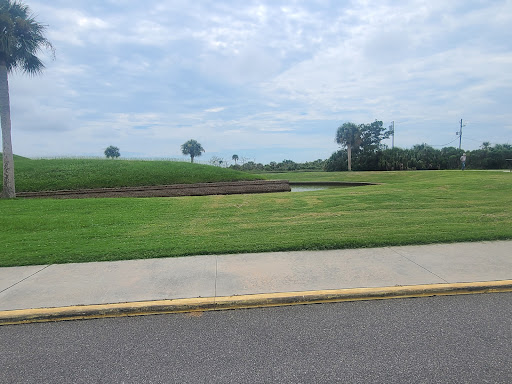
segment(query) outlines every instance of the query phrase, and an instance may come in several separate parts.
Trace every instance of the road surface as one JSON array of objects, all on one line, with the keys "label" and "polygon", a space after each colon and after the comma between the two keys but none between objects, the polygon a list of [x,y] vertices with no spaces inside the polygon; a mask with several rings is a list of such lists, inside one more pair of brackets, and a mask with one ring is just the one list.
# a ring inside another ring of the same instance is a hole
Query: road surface
[{"label": "road surface", "polygon": [[32,324],[0,327],[0,383],[7,383],[366,383],[512,383],[512,293],[501,293],[425,298],[385,300],[228,311]]}]

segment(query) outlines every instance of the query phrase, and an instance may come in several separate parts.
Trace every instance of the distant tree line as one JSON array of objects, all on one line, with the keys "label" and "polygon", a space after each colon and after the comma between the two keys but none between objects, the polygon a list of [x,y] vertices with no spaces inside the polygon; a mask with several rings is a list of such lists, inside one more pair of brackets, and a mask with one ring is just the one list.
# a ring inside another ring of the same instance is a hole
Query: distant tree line
[{"label": "distant tree line", "polygon": [[[439,170],[458,169],[461,165],[460,158],[464,152],[467,156],[466,168],[475,169],[505,169],[511,166],[505,159],[512,159],[512,146],[508,144],[498,144],[471,151],[466,151],[451,147],[436,149],[426,144],[418,144],[409,149],[396,148],[392,149],[386,148],[381,148],[371,151],[357,151],[352,160],[352,170],[359,171],[426,170]],[[346,150],[342,149],[332,154],[330,158],[325,161],[324,171],[348,171],[348,155]]]},{"label": "distant tree line", "polygon": [[[409,149],[396,148],[390,149],[381,144],[382,140],[389,137],[390,131],[386,132],[381,121],[376,121],[369,124],[362,124],[358,126],[352,123],[346,123],[339,127],[336,133],[335,141],[345,147],[335,152],[326,160],[318,159],[314,161],[301,163],[287,159],[280,162],[273,161],[268,164],[257,163],[235,154],[230,158],[236,162],[231,166],[228,161],[214,155],[209,161],[211,165],[244,171],[263,172],[318,171],[384,171],[409,170],[437,170],[458,169],[461,165],[460,159],[463,153],[467,154],[466,167],[473,169],[506,169],[512,167],[511,163],[506,160],[512,158],[512,144],[497,144],[493,146],[488,142],[484,142],[479,150],[466,151],[451,147],[436,149],[426,144],[418,144]],[[200,143],[194,140],[189,140],[181,146],[183,154],[190,155],[192,163],[194,158],[201,155],[204,150]],[[119,147],[109,146],[105,151],[105,157],[110,158],[116,158],[120,156]],[[349,150],[351,154],[351,167],[349,167]]]},{"label": "distant tree line", "polygon": [[479,150],[469,151],[465,152],[469,154],[467,162],[473,169],[503,169],[511,167],[510,162],[507,162],[506,159],[512,159],[512,145],[508,144],[497,144],[491,147],[488,142],[484,142]]},{"label": "distant tree line", "polygon": [[335,140],[342,148],[334,153],[326,160],[319,159],[312,162],[298,163],[291,160],[284,160],[280,163],[272,162],[266,165],[252,161],[231,165],[230,168],[245,171],[276,172],[301,171],[345,171],[349,170],[360,171],[430,170],[460,169],[463,152],[467,154],[466,167],[470,169],[505,169],[512,166],[506,159],[512,159],[512,146],[508,144],[497,144],[493,146],[488,142],[484,142],[479,150],[467,151],[453,147],[446,147],[438,150],[427,144],[418,144],[409,149],[395,148],[390,149],[382,144],[382,140],[389,138],[393,133],[391,129],[387,131],[383,126],[383,122],[377,120],[371,123],[365,124],[344,123],[336,131]]},{"label": "distant tree line", "polygon": [[372,123],[357,125],[353,123],[346,123],[339,127],[334,140],[344,148],[332,154],[330,158],[325,161],[324,171],[337,171],[354,170],[358,171],[405,170],[433,170],[458,169],[461,164],[460,159],[464,152],[467,156],[466,166],[473,169],[504,169],[510,166],[506,159],[512,159],[512,146],[508,144],[498,144],[491,146],[489,142],[484,142],[479,150],[466,151],[452,147],[447,147],[440,149],[436,149],[426,144],[418,144],[409,149],[396,148],[390,149],[380,143],[394,132],[384,129],[382,121],[376,121]]},{"label": "distant tree line", "polygon": [[249,161],[242,164],[236,164],[229,167],[236,170],[247,171],[279,172],[299,171],[320,171],[324,170],[325,160],[319,159],[311,162],[297,163],[291,160],[284,160],[278,163],[276,162],[271,162],[268,164],[257,163],[253,161]]},{"label": "distant tree line", "polygon": [[[467,156],[466,168],[473,169],[507,169],[512,165],[505,159],[512,159],[512,146],[508,144],[482,145],[481,149],[470,151],[466,151],[451,147],[436,149],[426,144],[418,144],[409,149],[396,148],[392,149],[382,147],[364,151],[359,148],[356,150],[352,149],[352,171],[386,171],[409,170],[440,170],[459,169],[461,165],[460,158],[464,152]],[[230,165],[229,168],[243,171],[266,172],[313,171],[348,171],[348,154],[346,149],[342,149],[332,154],[327,160],[319,159],[311,162],[299,163],[289,160],[284,160],[278,163],[272,162],[265,164],[249,161],[243,164]]]}]

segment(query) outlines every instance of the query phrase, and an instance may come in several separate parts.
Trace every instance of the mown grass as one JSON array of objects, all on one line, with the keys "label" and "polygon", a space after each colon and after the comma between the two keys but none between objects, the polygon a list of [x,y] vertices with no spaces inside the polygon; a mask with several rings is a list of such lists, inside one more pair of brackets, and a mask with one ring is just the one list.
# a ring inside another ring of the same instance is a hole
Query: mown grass
[{"label": "mown grass", "polygon": [[383,183],[375,186],[332,189],[311,192],[168,198],[125,198],[64,200],[38,199],[0,200],[0,266],[77,262],[227,253],[327,249],[506,239],[512,239],[512,173],[476,171],[420,171],[416,172],[306,173],[277,174],[271,177],[292,179],[296,181],[363,181]]},{"label": "mown grass", "polygon": [[242,172],[207,165],[193,164],[183,162],[99,159],[43,159],[33,160],[17,156],[15,156],[15,170],[16,188],[17,192],[32,191],[95,188],[177,184],[247,180],[253,180],[261,177]]}]

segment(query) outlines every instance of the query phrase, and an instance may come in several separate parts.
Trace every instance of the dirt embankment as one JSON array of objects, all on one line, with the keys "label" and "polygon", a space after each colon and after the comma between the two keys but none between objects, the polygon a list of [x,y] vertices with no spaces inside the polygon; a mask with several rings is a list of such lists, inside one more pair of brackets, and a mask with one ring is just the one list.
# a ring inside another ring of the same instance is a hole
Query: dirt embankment
[{"label": "dirt embankment", "polygon": [[260,180],[256,181],[223,182],[211,183],[182,184],[155,186],[127,187],[113,188],[104,188],[73,190],[46,191],[34,192],[18,192],[16,195],[21,198],[80,198],[111,197],[163,197],[196,196],[234,194],[264,193],[277,192],[286,192],[291,190],[288,180]]}]

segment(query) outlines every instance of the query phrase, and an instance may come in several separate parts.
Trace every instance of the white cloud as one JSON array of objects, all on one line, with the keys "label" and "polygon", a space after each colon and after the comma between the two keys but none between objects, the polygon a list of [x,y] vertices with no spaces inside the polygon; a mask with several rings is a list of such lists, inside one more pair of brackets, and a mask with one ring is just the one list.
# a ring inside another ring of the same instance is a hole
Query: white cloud
[{"label": "white cloud", "polygon": [[161,1],[129,2],[117,0],[56,0],[49,2],[34,0],[30,5],[38,19],[49,25],[48,36],[57,49],[56,62],[47,61],[47,69],[41,77],[32,78],[15,75],[10,78],[15,152],[25,155],[49,155],[102,153],[101,149],[111,144],[120,146],[122,150],[142,156],[180,156],[179,145],[192,137],[198,139],[209,153],[228,153],[241,148],[253,154],[257,161],[271,161],[269,147],[277,155],[304,161],[304,156],[322,154],[327,158],[336,147],[333,137],[336,126],[347,120],[363,123],[376,119],[396,122],[396,145],[411,145],[424,141],[431,144],[442,144],[453,140],[459,118],[471,120],[467,127],[467,135],[477,141],[489,137],[504,142],[511,141],[509,100],[512,96],[512,29],[512,5],[509,1],[477,2],[435,0],[402,2],[387,1],[315,2],[262,1],[254,2]]},{"label": "white cloud", "polygon": [[216,107],[214,108],[206,109],[205,112],[215,113],[223,111],[227,108],[223,107]]},{"label": "white cloud", "polygon": [[261,128],[258,130],[265,132],[286,132],[293,131],[293,129],[291,128]]}]

